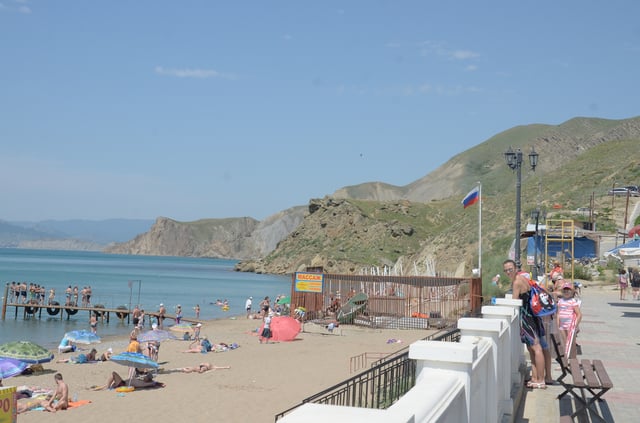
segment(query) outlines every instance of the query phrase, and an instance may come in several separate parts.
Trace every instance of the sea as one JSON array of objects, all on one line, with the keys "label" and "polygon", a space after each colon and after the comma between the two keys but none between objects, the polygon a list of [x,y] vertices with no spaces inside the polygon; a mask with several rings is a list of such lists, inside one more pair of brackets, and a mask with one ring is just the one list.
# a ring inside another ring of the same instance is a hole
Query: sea
[{"label": "sea", "polygon": [[[200,320],[232,319],[245,315],[245,301],[249,296],[253,297],[254,311],[261,299],[266,296],[289,295],[291,288],[291,277],[238,272],[232,270],[237,261],[221,259],[105,254],[98,252],[19,249],[0,249],[0,277],[2,300],[4,304],[5,286],[13,281],[35,283],[45,287],[47,301],[49,289],[54,287],[56,294],[55,300],[64,305],[64,292],[67,286],[91,286],[92,291],[91,304],[103,304],[107,308],[117,308],[122,305],[128,309],[138,304],[147,311],[156,311],[162,302],[169,313],[174,314],[176,305],[181,305],[184,318],[195,318],[194,306],[200,305]],[[44,308],[40,319],[37,314],[23,318],[23,311],[20,307],[16,316],[15,307],[7,307],[5,319],[0,321],[0,344],[11,341],[28,340],[51,349],[56,348],[66,331],[85,329],[89,330],[89,311],[81,311],[67,319],[66,312],[62,321],[60,315],[50,316]],[[121,321],[112,314],[109,323],[99,321],[97,332],[103,339],[128,334],[133,326]],[[217,300],[228,301],[229,309],[225,312],[222,307],[216,304]]]}]

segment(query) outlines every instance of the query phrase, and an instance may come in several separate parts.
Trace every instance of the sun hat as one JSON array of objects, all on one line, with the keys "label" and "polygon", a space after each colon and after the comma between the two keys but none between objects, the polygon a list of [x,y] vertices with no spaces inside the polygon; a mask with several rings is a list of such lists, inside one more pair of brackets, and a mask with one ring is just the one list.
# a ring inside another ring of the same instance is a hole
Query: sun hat
[{"label": "sun hat", "polygon": [[201,323],[197,323],[196,326],[196,327],[200,327],[203,325]]}]

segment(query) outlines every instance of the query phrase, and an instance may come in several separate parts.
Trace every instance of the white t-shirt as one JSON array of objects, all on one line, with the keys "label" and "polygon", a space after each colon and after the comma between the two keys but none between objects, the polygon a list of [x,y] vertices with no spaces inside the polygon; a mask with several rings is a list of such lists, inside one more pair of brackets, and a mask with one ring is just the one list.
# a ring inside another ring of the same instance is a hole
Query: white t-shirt
[{"label": "white t-shirt", "polygon": [[246,309],[251,309],[252,305],[252,301],[249,297],[246,301],[245,306]]}]

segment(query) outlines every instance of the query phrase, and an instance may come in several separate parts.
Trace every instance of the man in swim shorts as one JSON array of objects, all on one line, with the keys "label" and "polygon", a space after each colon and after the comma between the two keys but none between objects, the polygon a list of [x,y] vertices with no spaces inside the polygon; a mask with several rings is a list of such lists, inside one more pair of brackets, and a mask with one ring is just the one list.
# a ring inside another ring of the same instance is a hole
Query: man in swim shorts
[{"label": "man in swim shorts", "polygon": [[51,412],[55,412],[59,410],[65,410],[69,407],[68,390],[68,386],[63,380],[61,373],[57,373],[54,375],[54,379],[57,385],[56,390],[52,397],[48,400],[43,401],[42,405],[47,411]]}]

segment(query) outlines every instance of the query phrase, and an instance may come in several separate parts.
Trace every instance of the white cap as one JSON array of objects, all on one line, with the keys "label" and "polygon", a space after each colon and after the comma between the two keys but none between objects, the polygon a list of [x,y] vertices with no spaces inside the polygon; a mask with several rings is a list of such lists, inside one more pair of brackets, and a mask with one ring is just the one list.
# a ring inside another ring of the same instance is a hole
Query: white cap
[{"label": "white cap", "polygon": [[162,303],[161,302],[159,306],[162,307],[165,305]]},{"label": "white cap", "polygon": [[110,353],[113,353],[113,349],[110,347],[110,349],[109,347],[107,351]]}]

